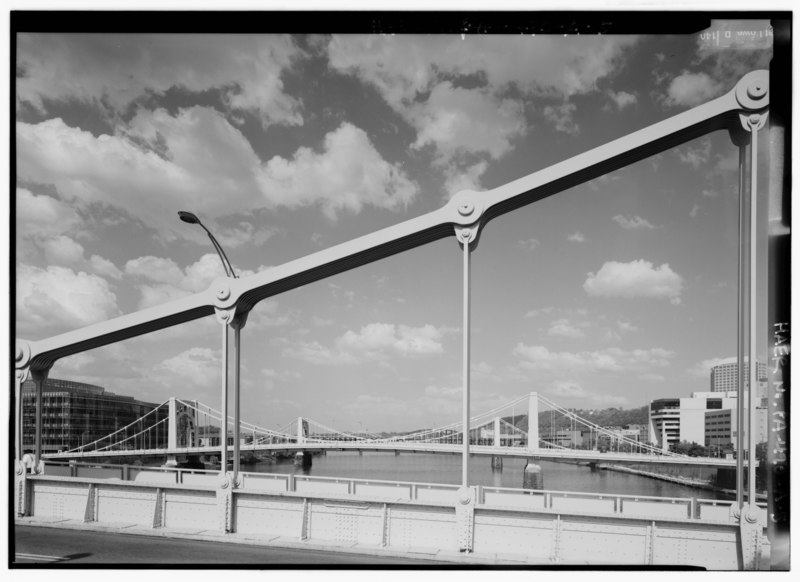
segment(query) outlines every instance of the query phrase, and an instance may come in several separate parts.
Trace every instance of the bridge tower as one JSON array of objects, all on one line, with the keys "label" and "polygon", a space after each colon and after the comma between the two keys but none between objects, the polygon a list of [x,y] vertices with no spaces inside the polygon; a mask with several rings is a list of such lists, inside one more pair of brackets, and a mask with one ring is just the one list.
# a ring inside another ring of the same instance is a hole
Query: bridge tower
[{"label": "bridge tower", "polygon": [[[176,399],[174,397],[170,397],[168,403],[168,418],[167,422],[168,432],[168,441],[167,446],[168,450],[174,451],[177,447],[178,424]],[[177,459],[175,454],[169,454],[166,459],[165,466],[170,467],[177,467]]]},{"label": "bridge tower", "polygon": [[306,442],[306,438],[308,434],[308,422],[302,417],[298,417],[297,422],[297,443],[302,444]]},{"label": "bridge tower", "polygon": [[538,393],[534,392],[530,392],[528,400],[528,450],[534,451],[539,449],[538,400]]},{"label": "bridge tower", "polygon": [[494,417],[494,437],[493,446],[498,447],[502,446],[501,437],[501,428],[500,417]]}]

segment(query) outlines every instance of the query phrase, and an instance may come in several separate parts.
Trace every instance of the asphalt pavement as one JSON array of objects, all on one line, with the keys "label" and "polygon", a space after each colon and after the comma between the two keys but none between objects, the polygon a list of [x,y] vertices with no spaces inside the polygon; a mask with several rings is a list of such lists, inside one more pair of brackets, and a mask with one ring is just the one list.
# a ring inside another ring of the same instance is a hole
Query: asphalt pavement
[{"label": "asphalt pavement", "polygon": [[216,564],[222,567],[239,566],[268,566],[279,565],[291,567],[316,566],[323,567],[331,565],[362,567],[377,566],[410,566],[423,567],[440,565],[444,562],[414,559],[299,549],[291,549],[147,536],[16,525],[13,564],[23,566],[36,565],[40,567],[57,568],[62,565],[83,565],[94,564],[112,567],[116,565],[169,565]]}]

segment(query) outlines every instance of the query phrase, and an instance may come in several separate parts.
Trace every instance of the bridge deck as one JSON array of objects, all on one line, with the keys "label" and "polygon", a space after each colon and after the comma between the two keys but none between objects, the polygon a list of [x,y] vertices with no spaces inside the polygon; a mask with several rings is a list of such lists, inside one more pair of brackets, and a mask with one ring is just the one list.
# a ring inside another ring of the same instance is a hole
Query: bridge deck
[{"label": "bridge deck", "polygon": [[[590,462],[639,463],[718,467],[736,467],[736,461],[732,459],[701,457],[690,457],[613,452],[601,452],[592,450],[570,449],[529,449],[522,447],[498,447],[479,445],[471,445],[470,450],[471,455],[500,456],[514,458],[534,458]],[[341,441],[335,442],[280,443],[272,444],[242,445],[239,452],[271,451],[276,452],[309,451],[307,452],[338,451],[390,452],[449,454],[462,454],[462,445],[422,443],[378,443]],[[220,452],[220,446],[214,447],[192,447],[169,449],[150,449],[110,451],[93,451],[62,453],[44,455],[49,459],[86,458],[97,458],[121,456],[212,454]],[[233,452],[233,446],[228,446],[228,451]]]}]

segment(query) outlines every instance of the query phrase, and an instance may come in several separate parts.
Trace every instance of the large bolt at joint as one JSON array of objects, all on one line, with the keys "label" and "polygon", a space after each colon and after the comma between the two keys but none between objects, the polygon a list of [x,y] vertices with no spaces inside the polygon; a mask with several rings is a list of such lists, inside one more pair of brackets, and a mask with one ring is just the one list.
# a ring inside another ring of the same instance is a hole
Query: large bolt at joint
[{"label": "large bolt at joint", "polygon": [[471,234],[471,230],[467,228],[461,230],[461,237],[466,240],[467,239],[469,238]]},{"label": "large bolt at joint", "polygon": [[763,84],[759,83],[752,83],[747,89],[747,96],[753,99],[756,100],[763,98],[767,92],[767,87]]},{"label": "large bolt at joint", "polygon": [[474,204],[467,202],[459,205],[458,210],[459,214],[463,216],[467,216],[473,213],[474,209]]},{"label": "large bolt at joint", "polygon": [[761,116],[758,114],[752,114],[748,117],[748,121],[751,126],[756,126],[761,120]]},{"label": "large bolt at joint", "polygon": [[226,286],[224,286],[217,289],[216,295],[219,300],[225,300],[229,298],[231,294],[231,293],[230,289]]},{"label": "large bolt at joint", "polygon": [[752,524],[757,522],[759,517],[759,511],[758,507],[750,503],[744,512],[744,517],[747,522]]}]

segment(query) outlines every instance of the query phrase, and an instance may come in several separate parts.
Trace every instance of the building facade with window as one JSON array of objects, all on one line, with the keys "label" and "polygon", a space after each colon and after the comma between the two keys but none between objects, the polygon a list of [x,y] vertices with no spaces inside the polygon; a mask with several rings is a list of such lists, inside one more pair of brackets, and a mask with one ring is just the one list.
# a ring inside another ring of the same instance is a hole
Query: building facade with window
[{"label": "building facade with window", "polygon": [[[725,361],[711,368],[710,377],[710,391],[715,392],[721,392],[736,391],[738,388],[738,372],[739,368],[737,359],[733,358]],[[762,362],[757,362],[757,378],[759,382],[766,382],[767,378],[766,364]],[[749,363],[744,363],[744,384],[745,390],[749,389]]]},{"label": "building facade with window", "polygon": [[[167,441],[167,422],[162,422],[169,412],[165,406],[141,421],[143,416],[157,408],[156,404],[136,400],[132,397],[114,394],[99,386],[53,378],[45,381],[42,391],[42,452],[46,454],[75,449],[89,444],[135,422],[140,423],[114,436],[117,442],[130,449],[163,446]],[[34,382],[28,379],[22,386],[23,420],[23,448],[25,452],[33,452],[35,445],[36,400]],[[161,422],[155,431],[144,430]]]},{"label": "building facade with window", "polygon": [[[736,408],[730,409],[707,411],[705,415],[705,446],[711,446],[737,450],[737,439],[738,433]],[[756,443],[767,441],[767,408],[756,408]]]},{"label": "building facade with window", "polygon": [[655,400],[650,403],[649,416],[649,442],[666,450],[672,445],[682,441],[704,444],[706,440],[706,412],[714,410],[735,409],[737,400],[736,392],[694,392],[690,398],[670,398]]}]

